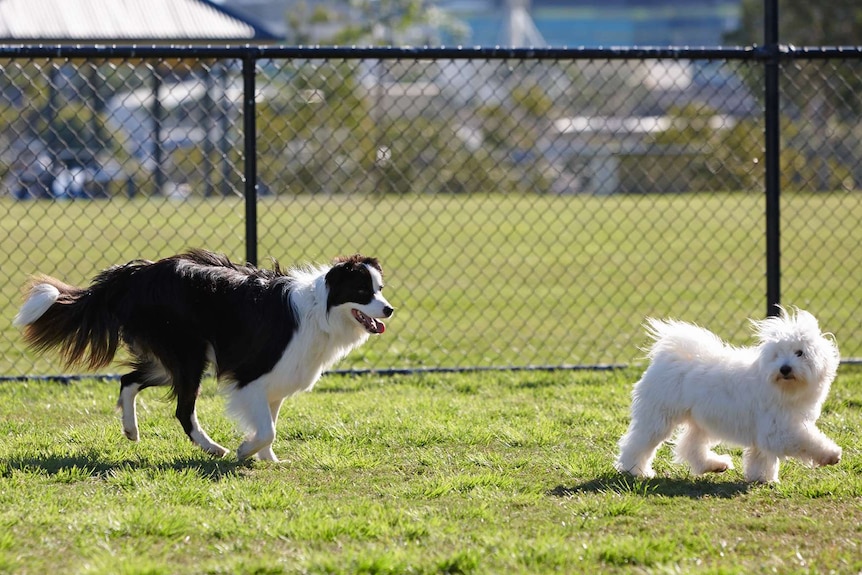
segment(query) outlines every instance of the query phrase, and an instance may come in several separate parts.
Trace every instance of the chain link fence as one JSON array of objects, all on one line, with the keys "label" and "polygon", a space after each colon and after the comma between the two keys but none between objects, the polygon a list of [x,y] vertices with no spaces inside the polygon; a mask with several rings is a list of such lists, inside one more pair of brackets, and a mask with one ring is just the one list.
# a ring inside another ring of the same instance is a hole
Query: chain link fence
[{"label": "chain link fence", "polygon": [[[749,342],[748,318],[766,314],[767,252],[764,161],[764,60],[750,50],[702,51],[574,50],[520,51],[372,50],[227,48],[89,49],[56,53],[24,49],[0,53],[0,262],[7,278],[0,292],[0,374],[8,377],[65,373],[54,357],[29,354],[11,323],[27,276],[39,271],[81,286],[106,266],[137,258],[158,259],[195,246],[221,251],[237,261],[278,259],[283,265],[328,261],[337,255],[359,252],[381,258],[389,299],[397,309],[386,332],[347,358],[338,368],[383,370],[605,365],[640,361],[644,316],[675,317],[699,323],[740,345]],[[780,60],[781,302],[811,310],[836,337],[845,360],[862,356],[862,52],[855,50],[785,53]]]}]

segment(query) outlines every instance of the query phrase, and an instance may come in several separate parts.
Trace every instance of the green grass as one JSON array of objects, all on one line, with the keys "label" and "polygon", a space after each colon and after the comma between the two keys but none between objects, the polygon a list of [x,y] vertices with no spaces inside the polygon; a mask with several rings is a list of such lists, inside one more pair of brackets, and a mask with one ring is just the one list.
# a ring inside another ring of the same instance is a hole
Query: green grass
[{"label": "green grass", "polygon": [[[844,460],[836,467],[809,469],[791,460],[782,464],[780,485],[745,485],[739,469],[715,476],[692,477],[662,449],[656,464],[660,478],[646,481],[619,476],[611,467],[616,443],[628,421],[628,395],[637,370],[612,371],[430,374],[396,377],[326,375],[313,392],[290,399],[283,408],[274,451],[284,460],[279,464],[212,459],[191,445],[172,416],[173,408],[158,391],[148,390],[139,397],[140,443],[124,440],[114,405],[117,383],[87,380],[67,386],[42,382],[0,384],[0,572],[25,574],[324,573],[858,573],[862,568],[862,456],[857,433],[862,424],[862,369],[842,367],[819,425],[844,448]],[[209,382],[199,403],[200,420],[216,441],[235,448],[240,438],[223,412],[223,399]],[[729,450],[740,467],[740,450]]]},{"label": "green grass", "polygon": [[[258,209],[259,260],[265,266],[270,255],[285,263],[328,260],[335,255],[360,251],[380,257],[386,270],[387,296],[397,309],[386,333],[350,356],[340,367],[409,367],[629,363],[638,360],[645,315],[673,316],[701,323],[740,345],[749,342],[747,318],[766,313],[763,202],[759,194],[730,193],[702,195],[579,197],[483,195],[323,196],[285,196],[261,200]],[[20,286],[32,272],[50,273],[75,284],[85,283],[102,268],[137,257],[160,258],[195,245],[223,251],[239,261],[245,257],[243,203],[241,198],[178,201],[143,199],[63,203],[0,201],[0,261],[9,281],[0,284],[0,375],[63,373],[54,357],[35,358],[25,351],[11,320],[20,301]],[[783,302],[811,310],[837,338],[844,357],[862,357],[859,303],[862,299],[862,267],[853,265],[862,246],[862,195],[846,193],[827,194],[786,194],[782,201]]]}]

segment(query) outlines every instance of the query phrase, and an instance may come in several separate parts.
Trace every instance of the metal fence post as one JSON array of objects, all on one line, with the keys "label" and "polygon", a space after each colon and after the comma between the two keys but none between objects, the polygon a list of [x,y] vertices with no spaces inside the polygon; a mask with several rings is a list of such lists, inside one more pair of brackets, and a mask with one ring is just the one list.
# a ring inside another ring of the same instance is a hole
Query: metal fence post
[{"label": "metal fence post", "polygon": [[256,58],[248,51],[243,58],[242,70],[243,78],[243,116],[244,138],[244,185],[246,232],[246,261],[253,265],[257,264],[257,200],[256,131],[255,96],[256,90],[255,80]]},{"label": "metal fence post", "polygon": [[779,314],[781,269],[780,206],[780,129],[779,121],[780,113],[779,75],[778,0],[764,0],[764,38],[767,57],[765,61],[765,168],[766,220],[766,276],[767,315],[775,315]]},{"label": "metal fence post", "polygon": [[152,89],[153,97],[151,110],[153,150],[152,154],[154,166],[154,184],[155,190],[154,195],[161,195],[164,191],[164,187],[166,179],[164,167],[163,140],[162,125],[164,112],[160,98],[160,94],[162,85],[162,80],[158,70],[158,63],[153,65],[152,74]]}]

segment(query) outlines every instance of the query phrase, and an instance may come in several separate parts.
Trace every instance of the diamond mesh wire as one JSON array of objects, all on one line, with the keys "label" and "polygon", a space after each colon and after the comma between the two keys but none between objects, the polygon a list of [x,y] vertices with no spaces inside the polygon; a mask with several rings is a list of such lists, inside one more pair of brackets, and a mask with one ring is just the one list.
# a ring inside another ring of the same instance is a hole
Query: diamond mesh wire
[{"label": "diamond mesh wire", "polygon": [[[398,308],[385,333],[351,355],[338,367],[379,369],[589,365],[640,361],[645,316],[671,316],[697,322],[740,344],[748,342],[747,318],[763,316],[765,300],[762,65],[754,61],[676,59],[526,58],[500,59],[422,57],[381,59],[318,58],[311,49],[308,58],[260,59],[256,65],[257,252],[264,267],[271,256],[285,265],[328,261],[337,255],[359,252],[382,259],[389,300]],[[243,88],[240,60],[192,58],[178,50],[175,59],[36,59],[23,57],[0,60],[0,236],[0,258],[8,278],[0,293],[6,323],[0,328],[0,375],[65,373],[54,357],[28,353],[11,323],[27,276],[38,271],[82,286],[104,267],[136,258],[158,259],[190,247],[208,247],[242,262],[245,254]],[[812,310],[837,337],[845,358],[862,355],[859,326],[862,162],[860,124],[862,61],[848,59],[792,60],[782,66],[782,235],[784,302]]]}]

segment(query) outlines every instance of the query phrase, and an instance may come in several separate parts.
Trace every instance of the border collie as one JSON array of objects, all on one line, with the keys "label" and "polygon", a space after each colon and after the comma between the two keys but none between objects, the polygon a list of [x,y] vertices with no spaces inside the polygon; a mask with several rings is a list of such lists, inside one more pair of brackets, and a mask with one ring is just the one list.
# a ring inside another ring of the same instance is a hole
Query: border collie
[{"label": "border collie", "polygon": [[177,401],[176,416],[192,442],[214,456],[224,456],[230,451],[213,441],[198,424],[195,406],[205,368],[209,362],[228,393],[228,412],[237,418],[247,435],[236,452],[239,460],[257,455],[258,459],[278,461],[272,449],[279,409],[286,397],[312,388],[324,370],[375,334],[382,334],[386,328],[381,319],[392,316],[394,309],[383,296],[382,269],[377,259],[356,255],[338,259],[330,266],[297,268],[283,271],[275,261],[272,271],[233,263],[224,256],[200,249],[156,261],[136,260],[101,271],[88,288],[75,288],[46,275],[32,278],[28,296],[14,321],[31,347],[40,351],[57,347],[67,365],[83,364],[92,369],[106,366],[113,358],[121,341],[131,353],[130,372],[121,377],[119,398],[124,434],[132,441],[139,440],[135,403],[137,392],[152,386],[169,386]]}]

